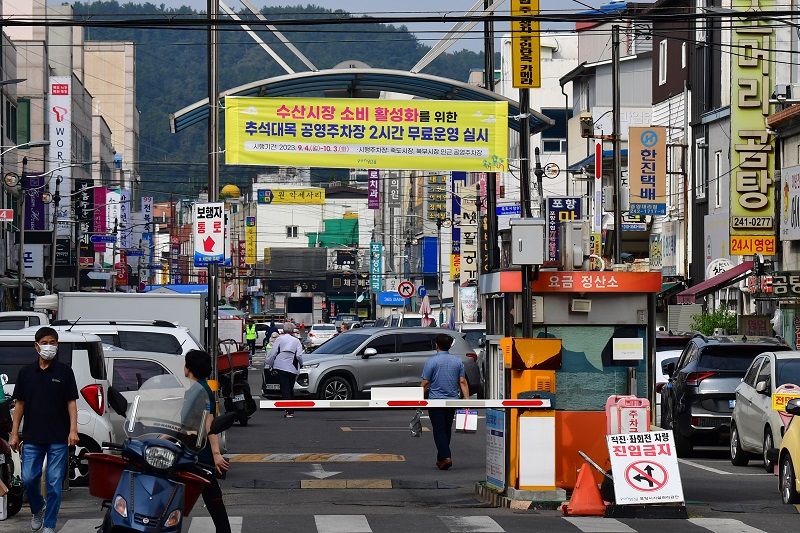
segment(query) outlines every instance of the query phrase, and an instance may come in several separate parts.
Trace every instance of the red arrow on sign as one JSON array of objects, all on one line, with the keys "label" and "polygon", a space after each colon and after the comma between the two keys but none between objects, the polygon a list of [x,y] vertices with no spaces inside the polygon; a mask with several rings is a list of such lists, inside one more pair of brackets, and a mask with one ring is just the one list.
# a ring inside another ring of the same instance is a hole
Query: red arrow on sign
[{"label": "red arrow on sign", "polygon": [[9,221],[13,219],[13,209],[0,209],[0,222],[2,222]]},{"label": "red arrow on sign", "polygon": [[203,240],[204,251],[207,252],[213,252],[214,250],[215,243],[214,239],[210,236],[207,237],[207,238]]}]

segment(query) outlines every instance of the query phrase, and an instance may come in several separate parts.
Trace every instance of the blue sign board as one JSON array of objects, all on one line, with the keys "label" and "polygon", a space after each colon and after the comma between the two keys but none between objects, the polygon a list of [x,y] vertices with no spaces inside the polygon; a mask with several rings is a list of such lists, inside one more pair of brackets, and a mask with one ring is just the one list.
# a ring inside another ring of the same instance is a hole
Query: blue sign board
[{"label": "blue sign board", "polygon": [[379,292],[382,288],[382,277],[383,271],[382,251],[383,245],[379,242],[370,242],[370,289],[374,292]]},{"label": "blue sign board", "polygon": [[126,256],[131,257],[143,257],[144,255],[144,251],[142,250],[129,250],[126,252]]},{"label": "blue sign board", "polygon": [[153,264],[146,266],[151,270],[164,270],[164,269],[163,265]]},{"label": "blue sign board", "polygon": [[646,231],[647,227],[646,223],[622,223],[621,225],[622,231]]},{"label": "blue sign board", "polygon": [[521,209],[520,205],[504,205],[496,207],[496,212],[497,216],[501,216],[520,215],[521,213]]},{"label": "blue sign board", "polygon": [[90,235],[90,239],[92,243],[116,243],[118,238],[114,235]]},{"label": "blue sign board", "polygon": [[425,286],[424,285],[420,285],[417,289],[417,293],[420,298],[424,298],[426,294],[427,291]]},{"label": "blue sign board", "polygon": [[405,303],[405,299],[399,293],[395,292],[378,292],[378,304],[388,306],[403,306]]}]

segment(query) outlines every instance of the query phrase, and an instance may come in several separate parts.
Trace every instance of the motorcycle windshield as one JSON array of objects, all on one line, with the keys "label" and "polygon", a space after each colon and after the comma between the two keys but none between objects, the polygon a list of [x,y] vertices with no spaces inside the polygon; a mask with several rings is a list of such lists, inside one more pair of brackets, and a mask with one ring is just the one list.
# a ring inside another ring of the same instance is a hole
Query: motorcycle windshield
[{"label": "motorcycle windshield", "polygon": [[206,424],[209,407],[209,397],[203,386],[195,382],[189,389],[185,389],[175,377],[170,375],[162,375],[151,378],[144,383],[129,406],[124,429],[128,437],[133,439],[154,438],[167,438],[180,443],[194,453],[199,452],[205,445],[207,435]]}]

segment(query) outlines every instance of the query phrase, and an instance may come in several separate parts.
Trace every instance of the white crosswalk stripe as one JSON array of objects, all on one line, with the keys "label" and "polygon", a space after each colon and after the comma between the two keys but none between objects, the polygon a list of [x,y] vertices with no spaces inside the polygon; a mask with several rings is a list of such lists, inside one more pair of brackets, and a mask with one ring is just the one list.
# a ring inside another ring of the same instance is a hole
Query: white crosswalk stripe
[{"label": "white crosswalk stripe", "polygon": [[61,533],[83,533],[95,531],[97,527],[101,525],[103,520],[102,516],[98,518],[88,519],[70,519],[65,522],[63,527],[57,530]]},{"label": "white crosswalk stripe", "polygon": [[[188,532],[191,533],[215,533],[216,531],[211,517],[197,517],[195,518],[191,518],[190,525]],[[243,525],[243,517],[237,516],[230,516],[229,521],[232,533],[241,533]]]},{"label": "white crosswalk stripe", "polygon": [[688,521],[715,533],[765,533],[764,531],[745,524],[738,520],[734,519],[706,518],[695,518]]},{"label": "white crosswalk stripe", "polygon": [[439,516],[451,533],[504,533],[504,529],[490,517],[486,516]]},{"label": "white crosswalk stripe", "polygon": [[584,533],[635,533],[635,530],[615,519],[599,517],[565,517],[564,519],[578,528]]},{"label": "white crosswalk stripe", "polygon": [[315,515],[314,517],[318,533],[373,533],[365,515]]}]

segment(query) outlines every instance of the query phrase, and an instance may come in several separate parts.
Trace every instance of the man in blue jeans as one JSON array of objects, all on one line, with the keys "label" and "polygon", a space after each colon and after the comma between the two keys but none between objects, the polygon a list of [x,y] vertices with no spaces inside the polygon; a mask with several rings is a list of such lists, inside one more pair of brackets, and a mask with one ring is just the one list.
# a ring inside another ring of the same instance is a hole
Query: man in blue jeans
[{"label": "man in blue jeans", "polygon": [[[61,502],[61,488],[66,471],[69,446],[75,446],[79,439],[77,431],[77,404],[78,392],[74,375],[70,366],[55,360],[58,350],[58,334],[53,328],[41,327],[35,334],[35,348],[38,354],[36,361],[20,369],[14,390],[15,406],[13,424],[9,444],[16,452],[20,448],[19,428],[24,416],[24,445],[22,453],[22,478],[32,511],[31,530],[38,531],[44,526],[43,533],[54,533]],[[47,460],[46,484],[47,488],[47,504],[43,499],[39,487],[45,456]]]},{"label": "man in blue jeans", "polygon": [[[438,334],[435,340],[437,353],[426,361],[422,374],[422,387],[428,391],[428,399],[458,399],[460,389],[465,399],[469,399],[469,391],[463,362],[456,356],[448,352],[453,342],[453,338],[446,334]],[[455,408],[429,408],[429,416],[432,427],[433,436],[437,449],[437,457],[436,466],[441,470],[448,470],[452,465],[450,446],[453,421],[455,417]]]}]

